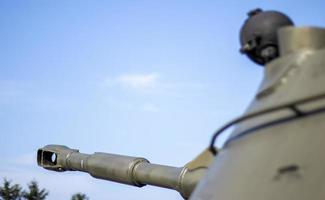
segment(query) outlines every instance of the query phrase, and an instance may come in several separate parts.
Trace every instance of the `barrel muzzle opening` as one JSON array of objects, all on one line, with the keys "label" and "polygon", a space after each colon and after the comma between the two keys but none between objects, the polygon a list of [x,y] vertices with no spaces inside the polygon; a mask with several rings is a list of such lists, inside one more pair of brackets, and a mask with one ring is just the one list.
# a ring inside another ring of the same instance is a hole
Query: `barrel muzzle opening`
[{"label": "barrel muzzle opening", "polygon": [[74,152],[78,152],[78,150],[71,149],[65,146],[57,145],[49,145],[42,148],[38,149],[37,154],[37,161],[38,165],[46,169],[59,172],[63,172],[64,171],[69,170],[66,165],[66,159],[69,155],[70,154]]},{"label": "barrel muzzle opening", "polygon": [[62,167],[58,166],[58,159],[57,161],[58,156],[57,153],[54,152],[41,149],[40,148],[37,152],[37,161],[38,165],[46,169],[56,171],[65,171]]}]

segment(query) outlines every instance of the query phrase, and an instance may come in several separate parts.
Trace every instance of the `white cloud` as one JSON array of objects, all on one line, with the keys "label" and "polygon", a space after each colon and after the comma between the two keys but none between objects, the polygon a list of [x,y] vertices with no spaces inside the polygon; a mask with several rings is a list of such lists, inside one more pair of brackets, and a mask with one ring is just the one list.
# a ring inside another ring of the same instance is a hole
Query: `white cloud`
[{"label": "white cloud", "polygon": [[158,78],[158,75],[156,74],[127,74],[119,76],[117,79],[116,79],[118,83],[124,86],[129,87],[136,89],[144,89],[153,87],[156,83]]},{"label": "white cloud", "polygon": [[148,74],[124,74],[116,77],[112,79],[112,78],[107,79],[104,84],[106,86],[112,87],[117,85],[118,86],[135,90],[143,90],[152,88],[156,86],[158,81],[159,75],[155,73],[152,73]]},{"label": "white cloud", "polygon": [[158,106],[154,104],[150,103],[146,103],[148,104],[144,104],[142,108],[144,111],[149,112],[158,112],[159,110]]}]

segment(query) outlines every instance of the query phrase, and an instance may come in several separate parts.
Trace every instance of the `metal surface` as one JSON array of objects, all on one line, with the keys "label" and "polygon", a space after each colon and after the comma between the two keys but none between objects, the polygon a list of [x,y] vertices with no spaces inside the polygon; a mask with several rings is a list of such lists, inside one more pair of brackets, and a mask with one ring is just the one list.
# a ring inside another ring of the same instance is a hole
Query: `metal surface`
[{"label": "metal surface", "polygon": [[278,34],[280,46],[280,52],[281,56],[282,56],[296,52],[308,50],[316,50],[321,49],[325,47],[325,30],[321,28],[312,28],[306,27],[297,29],[297,28],[290,27],[286,27],[279,30]]},{"label": "metal surface", "polygon": [[43,167],[46,169],[60,172],[67,171],[80,171],[89,173],[92,177],[140,187],[146,185],[150,185],[177,190],[186,199],[189,197],[198,182],[205,173],[208,166],[212,160],[213,156],[207,151],[204,152],[184,167],[175,167],[153,164],[149,163],[149,161],[143,158],[104,153],[85,154],[81,153],[77,150],[68,148],[69,147],[58,145],[49,145],[38,150],[37,157],[38,165]]},{"label": "metal surface", "polygon": [[[325,198],[325,173],[324,175],[325,162],[323,158],[325,134],[325,114],[324,110],[325,104],[324,98],[297,105],[297,111],[303,113],[313,111],[313,115],[303,115],[295,120],[283,120],[276,123],[270,123],[280,119],[296,115],[292,110],[280,110],[274,113],[261,116],[238,124],[230,138],[236,138],[229,141],[225,147],[219,152],[218,156],[208,170],[207,174],[199,184],[191,196],[190,200],[255,200],[259,199],[270,200],[303,200],[307,199],[320,200]],[[281,52],[281,57],[266,65],[264,79],[256,96],[244,115],[260,111],[269,108],[324,94],[325,90],[325,52],[324,44],[325,30],[317,28],[285,28],[279,31],[279,37]],[[259,130],[255,128],[268,122],[271,126],[262,126]]]}]

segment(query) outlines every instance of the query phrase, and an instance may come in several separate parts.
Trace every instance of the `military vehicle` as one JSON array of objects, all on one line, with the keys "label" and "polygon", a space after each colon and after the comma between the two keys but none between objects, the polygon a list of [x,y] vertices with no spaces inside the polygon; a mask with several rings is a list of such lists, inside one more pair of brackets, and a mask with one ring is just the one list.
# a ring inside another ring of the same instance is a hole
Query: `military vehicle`
[{"label": "military vehicle", "polygon": [[[264,66],[264,78],[251,104],[243,115],[226,124],[213,134],[211,142],[206,150],[193,160],[182,167],[175,167],[153,164],[146,159],[105,153],[96,153],[89,155],[67,147],[58,145],[49,145],[39,149],[37,153],[37,163],[46,169],[60,172],[67,171],[80,171],[89,173],[93,177],[141,187],[147,184],[177,190],[185,199],[196,200],[255,200],[259,199],[268,200],[304,200],[308,199],[321,200],[325,199],[325,161],[324,157],[325,147],[325,29],[309,27],[296,28],[289,17],[277,11],[264,11],[257,9],[248,13],[248,17],[241,29],[240,37],[241,47],[240,51],[245,54],[256,63]],[[218,136],[224,131],[232,126],[236,127],[221,149],[217,149],[214,144]]]}]

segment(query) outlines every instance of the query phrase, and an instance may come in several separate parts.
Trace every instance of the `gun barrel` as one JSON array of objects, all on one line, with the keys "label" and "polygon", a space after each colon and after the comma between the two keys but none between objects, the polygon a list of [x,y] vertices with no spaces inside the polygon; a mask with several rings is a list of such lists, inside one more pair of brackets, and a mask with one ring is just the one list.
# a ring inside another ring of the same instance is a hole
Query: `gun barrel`
[{"label": "gun barrel", "polygon": [[147,184],[176,190],[185,198],[187,199],[206,170],[204,169],[197,170],[192,172],[185,167],[174,167],[155,164],[151,164],[146,158],[134,157],[105,153],[99,153],[89,154],[79,153],[79,150],[71,149],[65,146],[57,145],[49,145],[38,150],[37,155],[37,159],[38,165],[46,169],[60,172],[67,171],[80,171],[89,173],[92,176],[96,178],[112,181],[135,186],[141,187]]}]

